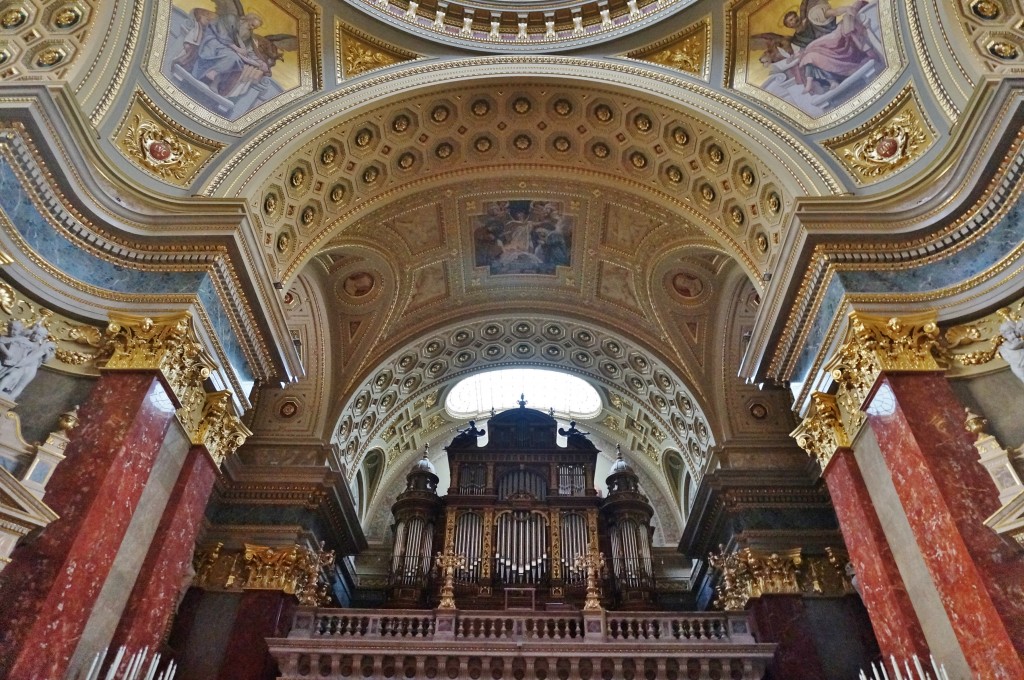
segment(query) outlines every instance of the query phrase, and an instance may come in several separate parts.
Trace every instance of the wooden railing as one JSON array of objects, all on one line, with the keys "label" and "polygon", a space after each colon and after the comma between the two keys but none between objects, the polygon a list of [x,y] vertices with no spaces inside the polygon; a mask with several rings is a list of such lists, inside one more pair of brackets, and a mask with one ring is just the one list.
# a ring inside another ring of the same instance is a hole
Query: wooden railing
[{"label": "wooden railing", "polygon": [[277,659],[283,680],[326,678],[336,680],[359,678],[538,680],[659,680],[729,678],[756,680],[762,677],[766,664],[774,652],[774,645],[755,643],[745,613],[663,612],[554,612],[426,610],[371,610],[298,608],[288,637],[268,639],[271,654]]}]

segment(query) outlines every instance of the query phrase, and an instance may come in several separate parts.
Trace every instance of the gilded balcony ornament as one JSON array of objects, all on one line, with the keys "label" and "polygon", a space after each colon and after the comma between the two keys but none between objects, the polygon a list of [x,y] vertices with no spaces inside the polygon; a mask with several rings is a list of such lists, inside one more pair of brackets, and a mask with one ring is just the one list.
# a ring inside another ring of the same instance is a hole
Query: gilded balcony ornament
[{"label": "gilded balcony ornament", "polygon": [[850,442],[843,424],[836,397],[826,393],[816,392],[811,395],[811,404],[807,414],[799,426],[791,434],[799,446],[820,463],[822,470],[826,469],[833,456],[839,448],[850,447]]},{"label": "gilded balcony ornament", "polygon": [[[200,414],[206,399],[203,383],[216,367],[212,359],[200,343],[193,327],[191,314],[187,311],[155,317],[145,317],[111,312],[106,334],[112,354],[100,370],[109,371],[158,371],[179,402],[179,418],[183,417],[181,411]],[[190,417],[189,423],[182,421],[189,433],[196,429]]]},{"label": "gilded balcony ornament", "polygon": [[884,371],[922,372],[943,370],[936,357],[940,350],[938,345],[939,331],[934,310],[898,317],[886,317],[855,312],[850,313],[846,339],[833,358],[824,365],[839,388],[835,397],[847,436],[851,441],[863,423],[865,414],[860,410],[879,375]]},{"label": "gilded balcony ornament", "polygon": [[225,459],[237,450],[252,433],[241,421],[235,411],[231,391],[225,390],[207,394],[193,443],[204,445],[215,464],[219,467]]}]

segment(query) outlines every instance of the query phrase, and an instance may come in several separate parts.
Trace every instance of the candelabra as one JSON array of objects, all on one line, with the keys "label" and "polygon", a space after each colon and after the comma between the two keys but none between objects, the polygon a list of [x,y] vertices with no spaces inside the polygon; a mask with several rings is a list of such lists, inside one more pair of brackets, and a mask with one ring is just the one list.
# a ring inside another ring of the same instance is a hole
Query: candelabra
[{"label": "candelabra", "polygon": [[584,606],[585,611],[601,610],[600,595],[598,584],[599,574],[604,567],[604,558],[603,553],[590,553],[576,555],[574,566],[578,570],[584,570],[586,574],[586,596]]},{"label": "candelabra", "polygon": [[440,602],[438,606],[439,609],[456,609],[454,598],[454,580],[455,570],[464,568],[466,565],[466,558],[463,554],[443,553],[438,553],[435,557],[435,563],[443,579]]}]

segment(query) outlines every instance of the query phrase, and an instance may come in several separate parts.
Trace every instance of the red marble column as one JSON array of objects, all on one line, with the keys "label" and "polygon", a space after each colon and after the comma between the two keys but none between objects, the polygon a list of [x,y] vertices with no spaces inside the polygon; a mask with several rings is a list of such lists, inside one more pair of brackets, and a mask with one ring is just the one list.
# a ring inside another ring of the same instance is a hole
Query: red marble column
[{"label": "red marble column", "polygon": [[146,647],[156,650],[162,642],[190,569],[197,536],[205,508],[217,474],[214,463],[203,446],[193,446],[189,452],[172,491],[142,567],[111,643],[112,648],[123,645],[132,651]]},{"label": "red marble column", "polygon": [[46,490],[44,501],[60,516],[33,540],[18,546],[0,584],[0,678],[62,678],[99,595],[137,505],[169,426],[175,419],[174,398],[155,373],[103,373],[79,413],[79,425],[72,431],[64,462],[58,466]]},{"label": "red marble column", "polygon": [[991,478],[979,463],[973,437],[964,427],[964,410],[941,373],[882,374],[863,405],[924,560],[970,667],[979,678],[1024,678],[1024,665],[1020,656],[1024,651],[1024,555],[982,524],[999,506],[997,491]]},{"label": "red marble column", "polygon": [[274,680],[277,676],[276,663],[271,656],[265,638],[286,635],[297,602],[295,597],[278,591],[245,591],[242,596],[220,668],[217,680]]},{"label": "red marble column", "polygon": [[900,574],[852,450],[848,448],[839,448],[823,472],[849,555],[857,576],[863,602],[868,612],[884,659],[894,656],[898,659],[907,659],[915,654],[927,660],[929,652],[923,632]]},{"label": "red marble column", "polygon": [[815,643],[814,632],[808,629],[802,594],[770,594],[756,598],[747,605],[751,615],[755,636],[758,642],[778,643],[778,649],[769,666],[769,677],[790,680],[818,680],[827,676]]}]

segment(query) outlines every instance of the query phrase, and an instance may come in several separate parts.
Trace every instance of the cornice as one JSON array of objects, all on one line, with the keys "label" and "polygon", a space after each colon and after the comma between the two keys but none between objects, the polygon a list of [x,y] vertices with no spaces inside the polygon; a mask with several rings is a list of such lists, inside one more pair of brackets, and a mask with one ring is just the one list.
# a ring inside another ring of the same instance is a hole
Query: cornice
[{"label": "cornice", "polygon": [[[787,380],[790,359],[798,354],[830,279],[846,268],[864,269],[905,267],[942,259],[984,236],[1016,186],[1020,163],[1006,155],[1021,145],[1019,116],[1024,107],[1024,80],[991,78],[982,82],[948,142],[935,157],[902,184],[872,196],[823,200],[811,198],[799,199],[781,251],[789,254],[777,265],[739,373],[749,381]],[[979,310],[977,302],[954,309],[953,299],[940,306],[933,301],[943,295],[967,297],[962,289],[932,294],[931,307],[947,307],[944,318]],[[897,304],[901,293],[893,291],[887,297]],[[913,304],[913,295],[906,295],[907,304]]]},{"label": "cornice", "polygon": [[252,230],[245,206],[239,201],[203,200],[200,211],[196,201],[139,190],[101,149],[68,88],[51,85],[11,85],[3,88],[0,107],[6,122],[23,125],[29,140],[22,153],[34,155],[46,166],[45,176],[32,176],[31,180],[56,192],[63,209],[72,217],[65,225],[81,247],[100,257],[131,269],[150,271],[184,269],[209,272],[238,337],[245,347],[255,376],[262,381],[275,376],[289,381],[303,372],[284,321],[283,309]]}]

